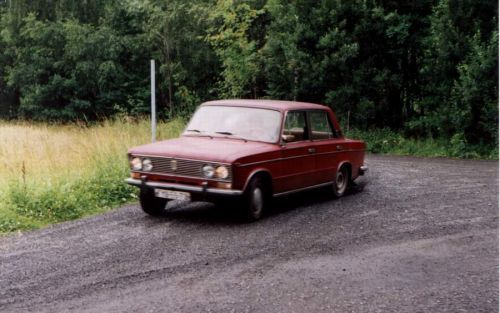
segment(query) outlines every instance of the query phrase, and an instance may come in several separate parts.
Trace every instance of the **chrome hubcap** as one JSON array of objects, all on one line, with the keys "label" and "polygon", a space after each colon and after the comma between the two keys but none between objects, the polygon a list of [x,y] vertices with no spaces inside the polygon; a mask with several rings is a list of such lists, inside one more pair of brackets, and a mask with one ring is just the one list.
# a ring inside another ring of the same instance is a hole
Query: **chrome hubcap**
[{"label": "chrome hubcap", "polygon": [[257,213],[261,211],[263,206],[263,199],[262,192],[260,188],[255,188],[252,195],[252,202],[253,206],[252,208],[254,213]]}]

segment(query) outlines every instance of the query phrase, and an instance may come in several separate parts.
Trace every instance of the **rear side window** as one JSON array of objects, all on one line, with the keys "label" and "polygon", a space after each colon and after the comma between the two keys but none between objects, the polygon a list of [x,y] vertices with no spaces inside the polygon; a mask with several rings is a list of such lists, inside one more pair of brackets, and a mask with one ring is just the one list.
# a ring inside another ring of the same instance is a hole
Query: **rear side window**
[{"label": "rear side window", "polygon": [[309,111],[309,115],[311,126],[312,139],[314,140],[335,138],[334,133],[326,111]]}]

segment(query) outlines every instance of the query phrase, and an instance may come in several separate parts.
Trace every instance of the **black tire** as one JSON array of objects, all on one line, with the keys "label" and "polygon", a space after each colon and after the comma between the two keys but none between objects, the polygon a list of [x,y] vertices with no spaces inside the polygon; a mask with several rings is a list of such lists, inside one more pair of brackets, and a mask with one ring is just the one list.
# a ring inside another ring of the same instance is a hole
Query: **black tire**
[{"label": "black tire", "polygon": [[244,221],[248,222],[252,222],[260,219],[264,212],[266,205],[268,201],[268,191],[264,183],[259,177],[256,177],[251,180],[244,194],[244,200],[243,215]]},{"label": "black tire", "polygon": [[146,213],[153,216],[159,216],[163,214],[166,205],[169,200],[166,199],[155,197],[154,190],[152,189],[142,189],[140,193],[139,197],[142,210]]},{"label": "black tire", "polygon": [[350,173],[347,166],[343,165],[337,172],[335,178],[333,182],[333,188],[332,186],[334,196],[338,198],[342,197],[344,195],[348,188],[350,184],[351,176],[350,178]]}]

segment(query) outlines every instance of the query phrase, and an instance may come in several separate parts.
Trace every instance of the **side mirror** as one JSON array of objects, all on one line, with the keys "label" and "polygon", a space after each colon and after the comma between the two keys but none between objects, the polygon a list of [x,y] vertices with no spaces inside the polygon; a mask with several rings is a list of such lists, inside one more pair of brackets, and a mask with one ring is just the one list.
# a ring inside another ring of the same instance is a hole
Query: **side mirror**
[{"label": "side mirror", "polygon": [[295,136],[291,134],[289,135],[287,135],[283,134],[282,137],[283,142],[289,143],[287,142],[293,142],[295,140]]}]

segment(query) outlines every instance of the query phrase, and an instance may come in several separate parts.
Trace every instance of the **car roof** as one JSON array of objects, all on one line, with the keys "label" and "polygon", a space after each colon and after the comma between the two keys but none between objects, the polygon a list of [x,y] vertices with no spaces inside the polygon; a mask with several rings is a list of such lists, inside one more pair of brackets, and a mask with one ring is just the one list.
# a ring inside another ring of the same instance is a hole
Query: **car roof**
[{"label": "car roof", "polygon": [[265,100],[243,99],[230,99],[226,100],[218,100],[206,102],[201,105],[204,106],[230,106],[249,107],[271,109],[281,111],[305,109],[320,109],[324,110],[328,108],[328,107],[322,105],[304,102],[287,101],[273,100]]}]

